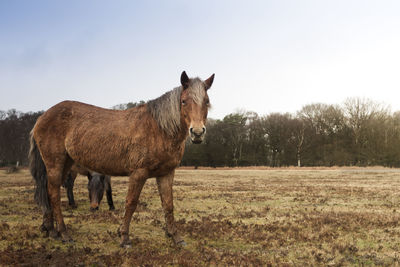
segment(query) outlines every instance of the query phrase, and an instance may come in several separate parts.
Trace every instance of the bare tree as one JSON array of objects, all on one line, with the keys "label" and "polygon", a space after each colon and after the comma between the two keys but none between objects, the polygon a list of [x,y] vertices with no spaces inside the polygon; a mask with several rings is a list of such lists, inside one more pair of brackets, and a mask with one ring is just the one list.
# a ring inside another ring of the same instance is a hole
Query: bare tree
[{"label": "bare tree", "polygon": [[296,118],[292,120],[292,138],[294,142],[296,147],[296,151],[297,165],[299,167],[301,167],[301,158],[303,146],[304,145],[305,131],[306,126],[304,122],[300,118]]},{"label": "bare tree", "polygon": [[372,142],[373,138],[372,133],[380,128],[377,128],[377,123],[385,120],[389,113],[389,108],[371,100],[363,98],[349,98],[343,103],[343,108],[345,115],[347,125],[351,131],[353,138],[355,164],[368,164],[369,159],[367,153],[369,146]]}]

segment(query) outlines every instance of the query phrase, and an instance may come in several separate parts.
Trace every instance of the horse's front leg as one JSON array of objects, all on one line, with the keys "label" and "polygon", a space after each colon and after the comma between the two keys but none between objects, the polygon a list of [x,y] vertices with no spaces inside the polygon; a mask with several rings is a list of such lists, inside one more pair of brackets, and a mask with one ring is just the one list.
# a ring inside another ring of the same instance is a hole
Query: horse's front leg
[{"label": "horse's front leg", "polygon": [[119,234],[121,235],[121,239],[120,246],[123,247],[130,247],[131,245],[129,238],[129,227],[132,216],[137,206],[139,197],[146,180],[148,178],[147,171],[143,169],[140,169],[131,174],[129,178],[129,185],[127,197],[126,196],[125,212],[122,224],[119,230]]},{"label": "horse's front leg", "polygon": [[166,226],[166,232],[167,236],[172,237],[174,243],[181,246],[185,246],[186,244],[179,234],[175,223],[173,211],[173,193],[172,188],[175,171],[172,171],[171,173],[165,176],[157,177],[157,181],[158,189],[160,196],[165,216]]}]

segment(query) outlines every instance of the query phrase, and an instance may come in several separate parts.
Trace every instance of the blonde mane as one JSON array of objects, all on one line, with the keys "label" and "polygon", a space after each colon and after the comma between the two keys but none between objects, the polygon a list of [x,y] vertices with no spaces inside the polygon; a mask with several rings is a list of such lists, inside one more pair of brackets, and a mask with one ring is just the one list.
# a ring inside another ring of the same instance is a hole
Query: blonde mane
[{"label": "blonde mane", "polygon": [[[148,110],[156,121],[161,129],[169,135],[172,136],[176,135],[180,129],[180,99],[183,88],[179,86],[157,98],[153,100],[147,101],[147,106]],[[189,97],[191,97],[196,104],[201,104],[205,96],[205,89],[204,84],[199,78],[190,79],[189,87],[187,88]]]}]

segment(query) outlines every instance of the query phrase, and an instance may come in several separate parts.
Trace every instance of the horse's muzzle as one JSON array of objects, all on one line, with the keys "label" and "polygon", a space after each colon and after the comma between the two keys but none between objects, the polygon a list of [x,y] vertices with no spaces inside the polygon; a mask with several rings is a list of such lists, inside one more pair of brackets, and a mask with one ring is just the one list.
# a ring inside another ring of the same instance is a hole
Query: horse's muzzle
[{"label": "horse's muzzle", "polygon": [[99,204],[97,203],[93,203],[95,202],[91,203],[90,207],[90,211],[95,211],[99,210]]},{"label": "horse's muzzle", "polygon": [[191,127],[189,130],[192,143],[197,144],[203,143],[202,142],[203,140],[206,132],[206,128],[204,127],[195,127],[197,128]]},{"label": "horse's muzzle", "polygon": [[95,207],[90,207],[90,211],[94,212],[95,211],[99,210],[99,209],[98,205],[97,207],[93,208]]}]

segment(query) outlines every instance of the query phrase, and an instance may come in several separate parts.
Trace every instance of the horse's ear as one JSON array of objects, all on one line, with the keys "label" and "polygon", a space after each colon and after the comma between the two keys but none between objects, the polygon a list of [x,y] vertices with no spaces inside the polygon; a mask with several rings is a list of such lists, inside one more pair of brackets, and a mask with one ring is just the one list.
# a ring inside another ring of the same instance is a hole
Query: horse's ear
[{"label": "horse's ear", "polygon": [[208,90],[212,85],[214,78],[215,74],[212,74],[208,79],[204,81],[205,85],[206,85],[206,88],[204,89]]},{"label": "horse's ear", "polygon": [[183,88],[183,89],[187,89],[189,85],[189,78],[184,70],[181,75],[181,84]]}]

